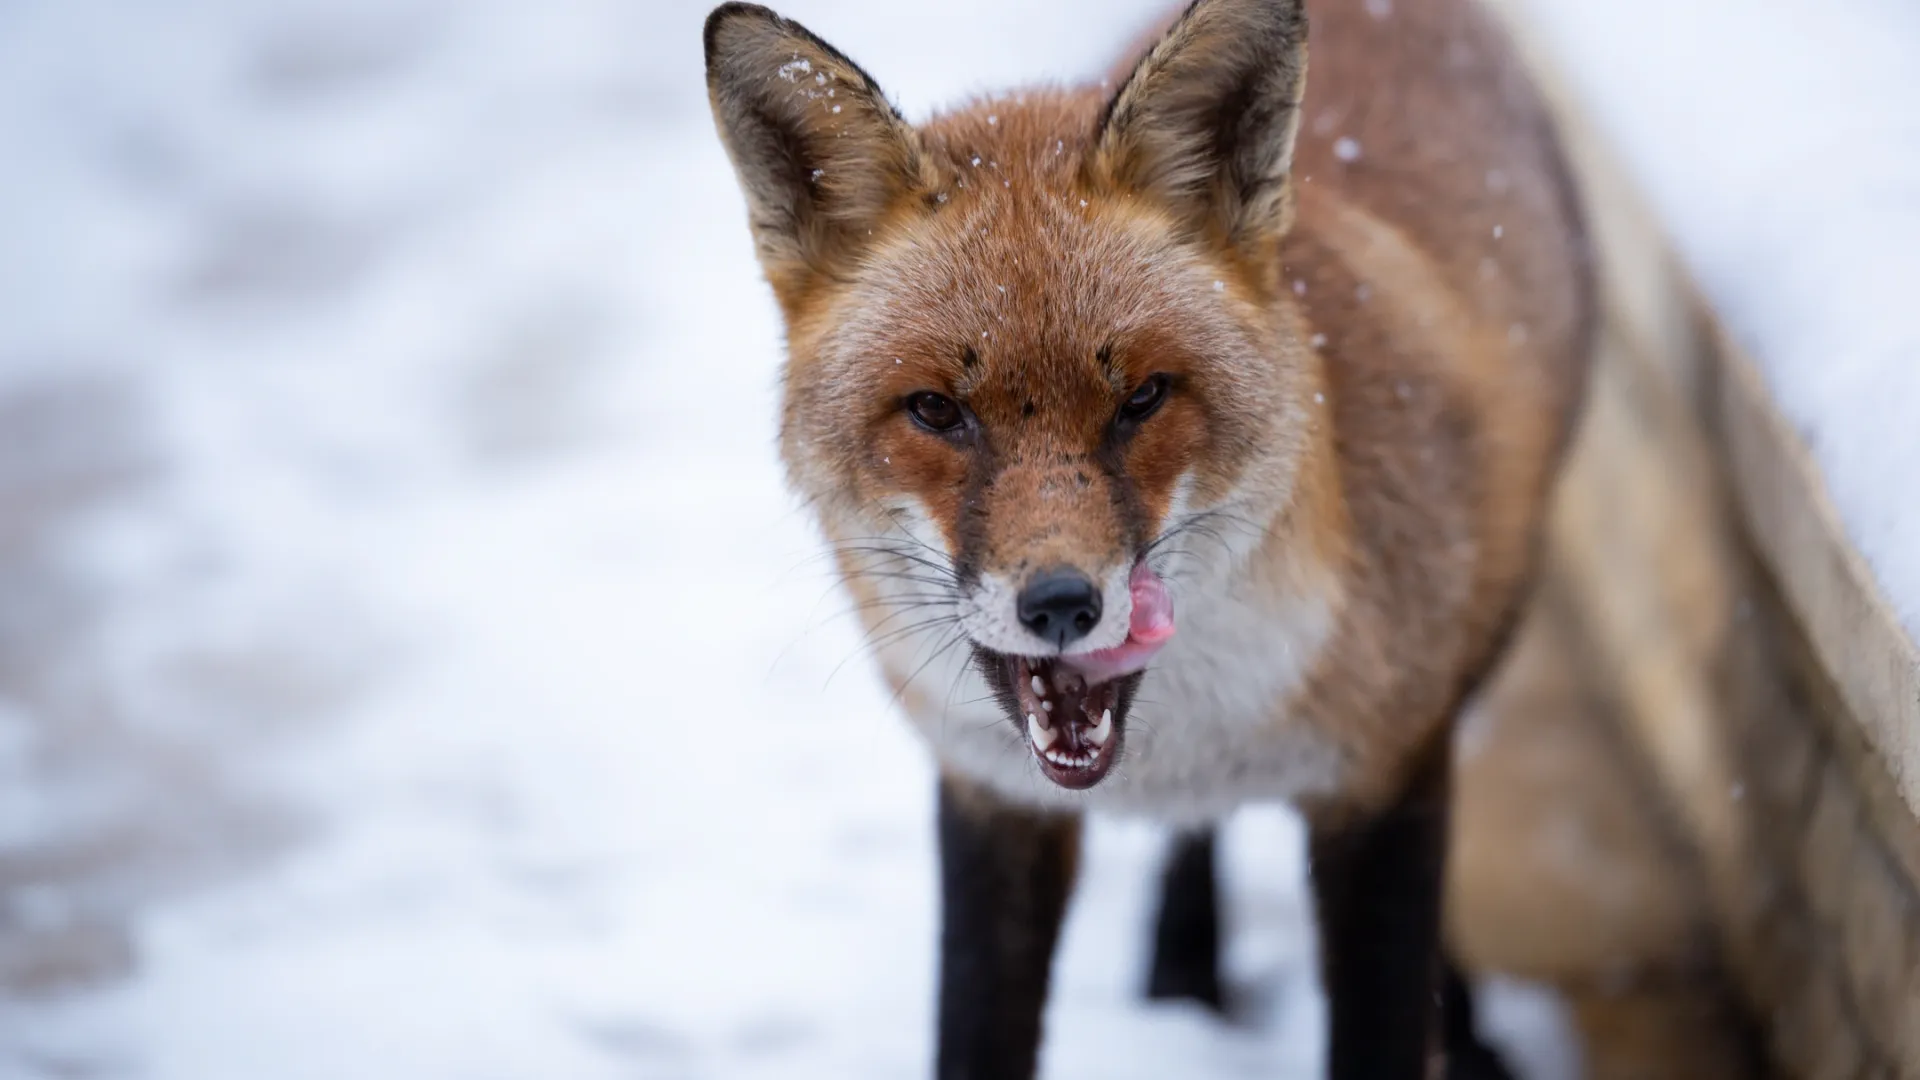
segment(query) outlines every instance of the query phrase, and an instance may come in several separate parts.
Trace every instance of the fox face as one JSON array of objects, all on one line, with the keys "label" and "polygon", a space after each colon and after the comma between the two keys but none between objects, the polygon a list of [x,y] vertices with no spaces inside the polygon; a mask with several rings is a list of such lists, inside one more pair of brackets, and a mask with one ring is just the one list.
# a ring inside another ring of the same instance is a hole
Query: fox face
[{"label": "fox face", "polygon": [[1176,596],[1225,574],[1284,517],[1318,413],[1320,379],[1302,319],[1281,282],[1276,251],[1291,216],[1290,160],[1304,68],[1304,20],[1292,6],[1218,0],[1196,6],[1140,63],[1113,98],[1050,91],[979,102],[916,128],[900,118],[865,72],[798,25],[751,5],[722,6],[706,27],[709,87],[718,126],[743,185],[760,260],[786,319],[789,346],[781,443],[792,485],[817,512],[883,662],[911,708],[940,709],[939,696],[906,693],[927,657],[961,648],[1048,780],[1074,790],[1098,784],[1120,757],[1129,708],[1148,662],[1174,633]]}]

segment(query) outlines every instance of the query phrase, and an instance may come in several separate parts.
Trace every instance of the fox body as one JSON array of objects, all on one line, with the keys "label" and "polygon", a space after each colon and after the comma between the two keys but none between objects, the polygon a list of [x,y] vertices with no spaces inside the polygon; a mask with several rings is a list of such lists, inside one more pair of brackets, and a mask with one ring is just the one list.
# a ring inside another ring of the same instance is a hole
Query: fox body
[{"label": "fox body", "polygon": [[[1543,109],[1503,39],[1467,0],[1197,0],[1099,86],[982,98],[916,127],[899,117],[867,73],[800,26],[752,5],[723,5],[706,26],[709,88],[720,132],[741,179],[757,250],[789,331],[781,444],[792,484],[814,508],[886,677],[942,764],[942,851],[946,885],[940,1072],[958,1078],[1030,1074],[1051,944],[1072,878],[1077,814],[1112,808],[1198,826],[1252,800],[1292,800],[1311,824],[1339,1076],[1423,1076],[1430,1033],[1449,734],[1462,702],[1495,660],[1528,586],[1545,498],[1583,386],[1593,305],[1578,208]],[[1169,887],[1191,890],[1212,870],[1202,842]],[[1204,985],[1212,959],[1191,958]]]}]

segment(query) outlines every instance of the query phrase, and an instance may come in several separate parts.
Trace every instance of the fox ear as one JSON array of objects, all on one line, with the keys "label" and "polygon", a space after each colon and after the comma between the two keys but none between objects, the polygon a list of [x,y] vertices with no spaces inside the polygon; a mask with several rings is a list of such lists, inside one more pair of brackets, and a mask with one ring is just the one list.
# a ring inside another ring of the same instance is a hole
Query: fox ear
[{"label": "fox ear", "polygon": [[1302,0],[1197,0],[1140,61],[1110,102],[1098,137],[1094,166],[1107,183],[1159,199],[1197,233],[1214,235],[1243,246],[1277,238],[1288,227],[1290,214],[1289,175],[1305,79],[1307,22]]},{"label": "fox ear", "polygon": [[717,126],[745,193],[759,257],[778,294],[785,298],[867,233],[897,201],[915,188],[922,165],[917,137],[863,70],[803,27],[755,4],[727,3],[714,10],[706,22],[704,36],[708,91]]}]

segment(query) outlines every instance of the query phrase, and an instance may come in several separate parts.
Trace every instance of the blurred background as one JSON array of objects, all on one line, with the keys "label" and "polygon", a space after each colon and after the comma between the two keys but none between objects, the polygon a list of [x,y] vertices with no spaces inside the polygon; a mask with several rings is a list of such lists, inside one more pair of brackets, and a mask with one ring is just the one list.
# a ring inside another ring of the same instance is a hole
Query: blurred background
[{"label": "blurred background", "polygon": [[[699,33],[705,0],[545,4],[471,0],[141,3],[0,3],[0,699],[0,1075],[11,1077],[313,1078],[903,1076],[929,1060],[934,924],[931,767],[874,679],[809,529],[783,491],[772,444],[780,333],[705,100]],[[1166,1075],[1134,1055],[1147,1046],[1202,1064],[1311,1059],[1316,1038],[1290,823],[1258,827],[1239,963],[1271,986],[1280,1030],[1233,1032],[1177,1009],[1148,1013],[1132,1003],[1155,840],[1145,829],[1104,834],[1063,968],[1057,1052],[1077,1076]],[[874,65],[916,114],[971,90],[1098,71],[1154,6],[980,4],[962,24],[936,6],[804,3],[792,10]]]},{"label": "blurred background", "polygon": [[[931,768],[875,681],[805,520],[784,493],[772,445],[780,332],[706,106],[698,36],[705,0],[201,0],[163,5],[91,0],[0,0],[0,1078],[830,1078],[920,1075],[930,1057],[934,926]],[[1234,1022],[1136,1000],[1159,833],[1137,823],[1099,822],[1058,968],[1045,1070],[1050,1077],[1310,1076],[1323,1040],[1295,822],[1261,810],[1228,831],[1230,977],[1246,1004]],[[973,91],[1095,75],[1162,6],[1160,0],[979,0],[968,5],[794,0],[783,7],[870,69],[912,118]],[[1536,0],[1583,90],[1634,72],[1608,124],[1671,111],[1643,159],[1663,163],[1753,94],[1648,81],[1686,69],[1729,6]],[[1488,1008],[1532,1076],[1576,1076],[1571,1039],[1551,999],[1513,983]],[[1745,197],[1774,161],[1730,162],[1714,208],[1767,212]]]}]

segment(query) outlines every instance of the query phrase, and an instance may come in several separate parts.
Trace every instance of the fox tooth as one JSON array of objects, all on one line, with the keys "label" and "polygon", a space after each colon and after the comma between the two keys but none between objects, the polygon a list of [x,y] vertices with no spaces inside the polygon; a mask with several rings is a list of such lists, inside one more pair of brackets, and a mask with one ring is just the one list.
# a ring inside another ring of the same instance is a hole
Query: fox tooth
[{"label": "fox tooth", "polygon": [[1058,734],[1049,727],[1042,724],[1036,714],[1028,713],[1027,718],[1028,733],[1034,745],[1044,752],[1050,749],[1057,740]]},{"label": "fox tooth", "polygon": [[1096,745],[1104,745],[1112,733],[1112,714],[1110,708],[1103,711],[1100,721],[1089,733],[1088,740]]},{"label": "fox tooth", "polygon": [[1031,686],[1036,696],[1045,698],[1045,690],[1044,683],[1038,675],[1032,675],[1030,678]]}]

